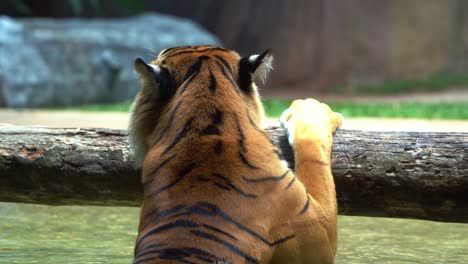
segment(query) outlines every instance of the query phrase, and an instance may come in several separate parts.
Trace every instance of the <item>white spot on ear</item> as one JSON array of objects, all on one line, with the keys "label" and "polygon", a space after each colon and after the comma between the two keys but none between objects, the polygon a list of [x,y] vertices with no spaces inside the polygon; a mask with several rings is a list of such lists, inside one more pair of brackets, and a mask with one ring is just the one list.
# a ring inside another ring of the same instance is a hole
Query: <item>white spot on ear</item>
[{"label": "white spot on ear", "polygon": [[251,55],[248,60],[250,63],[254,63],[257,59],[259,56],[260,55]]},{"label": "white spot on ear", "polygon": [[159,73],[161,69],[158,65],[148,64],[153,70],[154,72]]}]

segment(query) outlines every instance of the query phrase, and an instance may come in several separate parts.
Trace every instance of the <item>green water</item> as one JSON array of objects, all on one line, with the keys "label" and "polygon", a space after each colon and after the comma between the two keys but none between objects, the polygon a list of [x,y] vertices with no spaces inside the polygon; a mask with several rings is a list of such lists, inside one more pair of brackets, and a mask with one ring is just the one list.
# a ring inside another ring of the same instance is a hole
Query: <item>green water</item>
[{"label": "green water", "polygon": [[[131,263],[133,246],[138,222],[139,212],[138,208],[114,207],[67,206],[59,207],[5,203],[0,203],[0,263]],[[456,224],[409,220],[340,216],[339,221],[339,249],[336,263],[446,263],[463,264],[468,263],[468,224]]]}]

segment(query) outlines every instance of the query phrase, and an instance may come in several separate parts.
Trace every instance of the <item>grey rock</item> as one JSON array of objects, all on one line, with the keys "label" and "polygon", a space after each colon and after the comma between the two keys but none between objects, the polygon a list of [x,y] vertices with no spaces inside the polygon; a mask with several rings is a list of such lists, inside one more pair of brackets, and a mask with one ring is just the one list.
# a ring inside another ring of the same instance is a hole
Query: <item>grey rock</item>
[{"label": "grey rock", "polygon": [[138,56],[148,61],[153,59],[162,49],[174,46],[206,44],[220,45],[219,40],[189,20],[153,13],[136,17],[123,19],[21,19],[17,20],[7,17],[0,17],[0,106],[15,107],[67,106],[80,104],[122,101],[132,99],[138,89],[138,83],[133,70],[133,60]]}]

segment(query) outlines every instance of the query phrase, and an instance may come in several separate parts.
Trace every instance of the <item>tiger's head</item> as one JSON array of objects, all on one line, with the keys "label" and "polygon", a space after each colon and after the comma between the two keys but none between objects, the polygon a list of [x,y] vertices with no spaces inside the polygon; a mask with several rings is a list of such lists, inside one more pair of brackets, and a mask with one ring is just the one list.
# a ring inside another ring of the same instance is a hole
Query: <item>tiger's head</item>
[{"label": "tiger's head", "polygon": [[169,122],[173,122],[175,109],[183,105],[183,109],[179,111],[179,118],[199,112],[200,118],[207,117],[211,109],[218,107],[235,111],[246,109],[250,114],[251,121],[260,127],[264,113],[258,92],[257,84],[264,82],[272,66],[273,57],[270,49],[261,54],[242,57],[237,53],[223,48],[212,46],[185,46],[165,49],[161,51],[155,60],[148,64],[138,57],[134,62],[134,68],[139,78],[141,87],[132,105],[130,116],[129,129],[130,143],[134,151],[136,165],[141,166],[146,154],[152,146],[158,142]]}]

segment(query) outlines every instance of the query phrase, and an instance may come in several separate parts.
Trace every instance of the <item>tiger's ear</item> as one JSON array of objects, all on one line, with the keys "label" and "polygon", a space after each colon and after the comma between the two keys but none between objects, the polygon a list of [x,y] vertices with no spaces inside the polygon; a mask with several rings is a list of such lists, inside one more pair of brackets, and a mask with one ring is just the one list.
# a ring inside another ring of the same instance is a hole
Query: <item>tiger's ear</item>
[{"label": "tiger's ear", "polygon": [[134,62],[134,68],[140,79],[141,89],[146,90],[149,92],[156,92],[157,98],[161,100],[165,100],[170,98],[175,92],[175,88],[173,84],[172,78],[169,71],[165,68],[157,65],[152,64],[148,64],[140,58],[136,58]]},{"label": "tiger's ear", "polygon": [[252,89],[251,84],[253,82],[257,84],[260,82],[265,82],[267,78],[268,74],[272,69],[273,56],[271,49],[267,49],[266,51],[259,55],[252,55],[248,57],[244,57],[240,60],[239,65],[239,80],[240,88],[248,93]]}]

